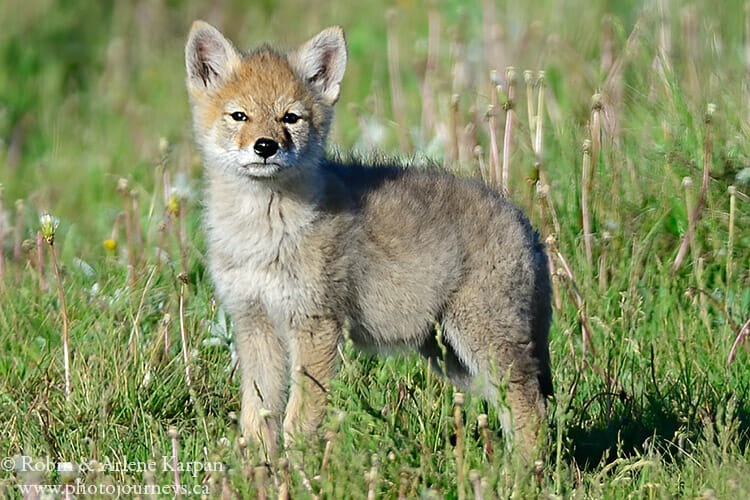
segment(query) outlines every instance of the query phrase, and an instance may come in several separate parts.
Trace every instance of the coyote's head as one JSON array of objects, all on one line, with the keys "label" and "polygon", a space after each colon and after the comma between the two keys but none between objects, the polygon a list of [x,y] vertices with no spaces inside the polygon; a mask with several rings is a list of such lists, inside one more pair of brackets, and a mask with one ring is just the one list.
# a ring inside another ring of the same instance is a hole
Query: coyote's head
[{"label": "coyote's head", "polygon": [[338,98],[346,63],[346,43],[341,27],[327,28],[294,51],[283,53],[264,46],[247,55],[241,54],[217,29],[202,21],[196,21],[192,27],[186,47],[187,86],[192,107],[196,140],[202,149],[210,168],[219,168],[228,174],[242,177],[265,178],[279,176],[319,161],[325,153],[325,144],[334,105]]}]

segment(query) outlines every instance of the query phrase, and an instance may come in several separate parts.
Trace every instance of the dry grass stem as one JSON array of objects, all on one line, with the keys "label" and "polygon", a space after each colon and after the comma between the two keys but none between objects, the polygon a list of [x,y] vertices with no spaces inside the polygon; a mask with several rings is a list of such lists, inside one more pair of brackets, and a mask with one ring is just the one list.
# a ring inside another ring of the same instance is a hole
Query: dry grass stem
[{"label": "dry grass stem", "polygon": [[556,238],[554,234],[550,234],[546,239],[545,250],[552,283],[553,298],[553,302],[555,309],[559,314],[562,310],[562,299],[559,287],[559,275],[553,254],[552,246],[555,245]]},{"label": "dry grass stem", "polygon": [[745,4],[744,12],[745,14],[745,24],[744,28],[745,40],[745,45],[744,49],[745,55],[745,71],[744,94],[746,105],[746,120],[750,121],[750,2]]},{"label": "dry grass stem", "polygon": [[545,71],[539,71],[536,84],[537,88],[537,96],[538,100],[535,119],[535,128],[534,149],[537,159],[537,165],[540,171],[539,174],[539,179],[543,180],[541,168],[543,160],[543,133],[545,93]]},{"label": "dry grass stem", "polygon": [[592,240],[591,221],[589,209],[589,201],[591,184],[590,180],[591,174],[591,156],[592,140],[586,139],[583,144],[582,179],[581,202],[583,232],[586,258],[590,272],[593,271],[593,259]]},{"label": "dry grass stem", "polygon": [[449,166],[454,169],[460,158],[459,142],[460,128],[459,106],[460,98],[459,94],[453,94],[451,98],[451,149],[450,158],[454,164]]},{"label": "dry grass stem", "polygon": [[133,218],[131,212],[131,202],[129,192],[128,181],[124,178],[120,178],[117,187],[117,191],[122,196],[123,202],[123,210],[125,223],[128,265],[128,283],[133,290],[137,283],[137,263],[135,250],[134,237]]},{"label": "dry grass stem", "polygon": [[144,310],[144,306],[146,302],[146,298],[151,287],[155,275],[156,268],[152,267],[144,287],[143,287],[136,314],[133,320],[130,336],[128,342],[130,349],[134,359],[137,360],[140,352],[142,334],[141,329],[141,318]]},{"label": "dry grass stem", "polygon": [[607,74],[613,63],[614,59],[614,48],[615,44],[614,37],[614,32],[613,19],[611,15],[606,15],[602,20],[600,44],[600,69],[603,74]]},{"label": "dry grass stem", "polygon": [[579,321],[581,325],[582,341],[582,358],[585,364],[587,348],[591,350],[592,357],[596,358],[596,351],[594,347],[593,342],[590,336],[590,331],[587,323],[585,302],[582,295],[579,290],[572,270],[567,261],[559,250],[555,246],[554,251],[562,265],[574,296],[575,303],[578,311]]},{"label": "dry grass stem", "polygon": [[236,490],[233,489],[230,484],[227,476],[223,476],[221,486],[220,500],[239,500],[240,497]]},{"label": "dry grass stem", "polygon": [[255,486],[258,500],[266,500],[267,496],[266,495],[265,483],[266,473],[266,466],[256,466],[254,469],[254,474]]},{"label": "dry grass stem", "polygon": [[435,94],[434,84],[437,77],[440,47],[440,36],[441,20],[436,1],[430,1],[428,5],[428,52],[423,82],[421,90],[422,98],[422,111],[420,131],[421,130],[423,144],[427,142],[428,138],[434,133],[434,126],[436,122],[435,98]]},{"label": "dry grass stem", "polygon": [[143,254],[143,234],[139,214],[138,194],[136,190],[130,190],[131,208],[131,212],[133,220],[134,239],[135,257],[136,263],[140,265]]},{"label": "dry grass stem", "polygon": [[326,443],[320,471],[320,476],[322,477],[328,465],[332,451],[333,451],[335,440],[341,425],[344,420],[344,413],[340,412],[330,428],[325,433],[325,437]]},{"label": "dry grass stem", "polygon": [[310,498],[314,500],[318,500],[319,496],[315,493],[312,484],[306,475],[301,465],[295,462],[293,465],[294,471],[299,475],[302,486],[306,489],[308,493]]},{"label": "dry grass stem", "polygon": [[[688,219],[688,227],[692,226],[694,223],[693,219],[694,215],[693,211],[696,205],[695,205],[692,194],[693,185],[693,181],[691,177],[687,176],[682,179],[682,186],[684,190],[685,204],[686,212]],[[689,239],[689,246],[693,260],[696,261],[699,254],[696,244],[695,237],[692,233]]]},{"label": "dry grass stem", "polygon": [[670,18],[670,13],[668,9],[668,0],[658,0],[659,22],[659,31],[658,35],[659,45],[659,51],[658,55],[662,63],[668,71],[671,67],[671,60],[672,46],[670,26],[668,22]]},{"label": "dry grass stem", "polygon": [[750,317],[743,325],[739,330],[734,341],[729,353],[726,363],[728,367],[733,361],[735,356],[736,350],[740,342],[743,338],[748,336],[750,332]]},{"label": "dry grass stem", "polygon": [[160,321],[160,325],[162,332],[160,336],[160,343],[162,342],[161,339],[163,336],[163,351],[164,359],[168,359],[169,357],[170,340],[169,339],[169,331],[171,324],[171,317],[169,313],[165,313]]},{"label": "dry grass stem", "polygon": [[[700,293],[698,299],[700,310],[701,318],[707,331],[711,331],[711,322],[708,314],[707,299],[706,294]],[[699,290],[705,289],[704,271],[705,265],[704,260],[701,256],[696,259],[695,274],[696,284]]]},{"label": "dry grass stem", "polygon": [[3,286],[4,282],[5,272],[5,257],[4,246],[5,226],[4,224],[5,220],[4,216],[3,197],[3,187],[0,182],[0,286]]},{"label": "dry grass stem", "polygon": [[726,282],[727,296],[733,275],[733,264],[734,242],[735,223],[736,211],[736,199],[737,189],[734,185],[728,187],[729,201],[729,212],[728,235],[727,245],[726,268]]},{"label": "dry grass stem", "polygon": [[[21,261],[23,250],[24,202],[21,198],[15,201],[15,210],[16,208],[15,217],[14,234],[13,251],[13,261],[17,263]],[[16,283],[19,283],[20,278],[20,274],[16,273]]]},{"label": "dry grass stem", "polygon": [[685,73],[685,88],[689,95],[695,96],[699,95],[700,81],[702,77],[698,72],[700,65],[700,57],[698,48],[703,46],[703,41],[699,41],[698,31],[701,21],[695,4],[689,3],[681,9],[680,16],[683,45],[684,60],[686,64]]},{"label": "dry grass stem", "polygon": [[504,106],[506,117],[503,145],[503,154],[501,178],[501,190],[503,195],[508,196],[510,182],[509,178],[511,147],[511,143],[514,113],[513,109],[515,104],[515,89],[517,78],[515,68],[509,66],[506,73],[508,93],[507,94],[507,100]]},{"label": "dry grass stem", "polygon": [[281,472],[281,478],[282,476],[281,484],[278,491],[278,500],[290,500],[290,482],[291,480],[289,470],[289,462],[287,458],[283,458],[279,460],[279,468]]},{"label": "dry grass stem", "polygon": [[175,427],[170,427],[167,432],[168,436],[171,441],[171,459],[174,473],[173,475],[173,479],[175,498],[180,499],[181,498],[181,483],[180,479],[179,454],[178,444],[179,438],[179,430]]},{"label": "dry grass stem", "polygon": [[180,285],[179,306],[179,316],[180,334],[182,346],[182,351],[185,374],[186,386],[191,389],[191,380],[189,358],[188,354],[187,337],[185,325],[184,304],[184,299],[185,287],[187,280],[187,276],[182,272],[178,277],[181,283]]},{"label": "dry grass stem", "polygon": [[710,177],[709,177],[712,161],[712,155],[713,145],[711,132],[713,115],[715,111],[715,106],[709,103],[705,119],[704,155],[703,158],[703,174],[700,195],[689,219],[689,225],[672,267],[673,271],[677,271],[680,267],[683,261],[697,222],[704,204],[705,204],[708,187]]},{"label": "dry grass stem", "polygon": [[479,168],[482,179],[485,184],[490,184],[490,180],[488,171],[484,161],[483,152],[481,145],[476,145],[473,152],[476,161]]},{"label": "dry grass stem", "polygon": [[459,500],[463,500],[466,498],[465,491],[464,458],[464,437],[463,410],[465,399],[464,393],[460,392],[455,392],[453,396],[454,408],[454,423],[456,435],[456,444],[454,449],[456,456],[457,484],[457,494]]},{"label": "dry grass stem", "polygon": [[527,112],[527,117],[531,143],[533,148],[535,138],[535,128],[536,124],[535,119],[536,115],[534,97],[534,85],[533,72],[530,70],[524,70],[524,79],[526,90]]},{"label": "dry grass stem", "polygon": [[591,163],[592,167],[591,174],[587,188],[590,192],[593,182],[593,178],[596,173],[596,169],[598,165],[601,148],[602,136],[602,130],[601,117],[603,104],[602,103],[601,95],[597,93],[592,96],[592,104],[590,124],[591,148]]},{"label": "dry grass stem", "polygon": [[44,255],[43,248],[44,242],[41,231],[37,231],[36,244],[36,254],[35,261],[36,269],[39,281],[39,287],[40,291],[45,292],[49,289],[45,276]]},{"label": "dry grass stem", "polygon": [[171,188],[170,175],[168,171],[163,170],[162,181],[164,201],[164,218],[158,227],[159,236],[157,250],[158,254],[157,263],[157,271],[159,271],[161,267],[161,263],[165,249],[165,240],[169,226],[173,218],[170,208],[171,195],[170,197]]},{"label": "dry grass stem", "polygon": [[411,150],[411,148],[406,127],[406,119],[404,101],[404,93],[400,70],[400,65],[398,51],[398,43],[396,35],[396,28],[398,16],[398,9],[392,8],[386,12],[387,41],[387,56],[392,108],[393,117],[397,127],[397,134],[401,151],[406,152]]},{"label": "dry grass stem", "polygon": [[378,473],[379,459],[377,455],[373,454],[371,459],[372,463],[371,468],[367,474],[368,489],[367,500],[376,500],[376,495],[378,479]]},{"label": "dry grass stem", "polygon": [[608,264],[607,259],[608,249],[608,245],[611,239],[611,234],[607,231],[602,231],[602,246],[600,255],[598,261],[598,285],[599,291],[603,293],[607,291],[608,287]]},{"label": "dry grass stem", "polygon": [[481,414],[477,416],[477,422],[478,428],[482,436],[483,441],[484,445],[484,452],[488,458],[493,456],[494,452],[491,442],[490,437],[490,433],[488,423],[488,418],[487,414]]},{"label": "dry grass stem", "polygon": [[473,469],[469,471],[469,478],[474,494],[474,500],[484,500],[481,475],[479,471]]},{"label": "dry grass stem", "polygon": [[62,336],[63,348],[65,394],[65,399],[69,402],[71,394],[70,373],[69,321],[65,297],[59,265],[57,259],[54,245],[55,233],[59,221],[45,212],[40,218],[41,226],[41,233],[48,245],[50,255],[57,283],[58,293],[60,304],[60,308],[63,324]]},{"label": "dry grass stem", "polygon": [[499,186],[499,181],[500,177],[498,174],[500,161],[499,158],[499,148],[497,136],[497,113],[499,108],[498,99],[498,95],[501,91],[499,84],[497,77],[496,72],[492,71],[491,78],[493,85],[493,89],[491,92],[491,104],[488,108],[487,114],[489,123],[490,152],[489,159],[489,181],[491,185],[495,187]]}]

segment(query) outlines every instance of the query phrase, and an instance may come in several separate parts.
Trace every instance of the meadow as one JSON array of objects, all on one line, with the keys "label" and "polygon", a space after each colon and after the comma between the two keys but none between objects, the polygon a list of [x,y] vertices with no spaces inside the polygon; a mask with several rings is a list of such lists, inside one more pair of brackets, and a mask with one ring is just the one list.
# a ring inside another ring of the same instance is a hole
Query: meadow
[{"label": "meadow", "polygon": [[[744,498],[750,495],[750,8],[741,2],[600,0],[327,2],[316,0],[198,2],[173,0],[103,1],[5,0],[0,3],[0,470],[0,497],[37,499],[20,485],[76,485],[78,498],[173,497],[176,483],[181,497],[242,498]],[[321,436],[299,443],[286,459],[261,464],[252,444],[238,438],[239,389],[230,323],[216,299],[206,270],[201,221],[202,165],[192,137],[184,77],[184,43],[192,20],[207,19],[245,49],[269,41],[292,48],[330,24],[345,27],[350,57],[329,142],[332,155],[393,158],[406,165],[428,161],[461,175],[485,180],[520,205],[546,240],[554,286],[554,319],[549,339],[556,396],[549,403],[544,459],[528,467],[507,451],[494,408],[467,394],[465,402],[417,356],[371,357],[344,342]]]}]

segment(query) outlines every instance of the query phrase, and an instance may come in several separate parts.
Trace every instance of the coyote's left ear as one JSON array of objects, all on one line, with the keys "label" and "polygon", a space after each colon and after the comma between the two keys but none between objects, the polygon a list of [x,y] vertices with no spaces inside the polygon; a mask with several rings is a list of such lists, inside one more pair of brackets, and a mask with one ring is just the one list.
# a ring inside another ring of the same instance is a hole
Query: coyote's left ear
[{"label": "coyote's left ear", "polygon": [[298,50],[291,55],[292,62],[301,75],[313,88],[317,93],[323,97],[327,104],[332,105],[337,101],[340,93],[340,86],[345,70],[347,57],[344,33],[341,27],[335,26],[324,30],[301,46]]}]

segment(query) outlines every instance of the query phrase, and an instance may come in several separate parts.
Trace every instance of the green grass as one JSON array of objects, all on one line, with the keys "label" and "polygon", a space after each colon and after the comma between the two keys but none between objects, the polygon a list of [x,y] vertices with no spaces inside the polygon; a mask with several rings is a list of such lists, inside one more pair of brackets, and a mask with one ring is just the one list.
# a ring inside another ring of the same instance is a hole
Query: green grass
[{"label": "green grass", "polygon": [[[500,2],[493,8],[500,36],[486,52],[485,29],[491,22],[490,2],[439,1],[441,33],[437,71],[431,75],[437,118],[421,129],[421,87],[428,51],[428,7],[421,2],[347,4],[322,2],[224,2],[211,9],[196,1],[68,2],[8,0],[0,4],[0,168],[5,272],[0,288],[0,455],[59,461],[157,461],[156,474],[108,470],[78,475],[88,485],[174,484],[161,459],[173,452],[168,428],[177,427],[181,462],[221,462],[223,473],[181,473],[183,484],[220,498],[223,486],[251,499],[258,496],[256,472],[264,470],[266,494],[275,497],[285,474],[279,467],[256,469],[255,452],[240,447],[231,413],[240,411],[229,336],[205,269],[200,221],[201,163],[191,137],[183,64],[183,45],[191,21],[201,16],[217,25],[243,48],[271,39],[292,47],[331,23],[344,25],[349,43],[349,63],[331,137],[336,149],[436,159],[463,175],[479,176],[473,140],[482,146],[485,165],[490,147],[486,112],[492,96],[489,69],[505,74],[505,65],[545,72],[544,150],[536,157],[530,140],[525,85],[518,83],[509,193],[571,266],[594,348],[582,363],[581,316],[569,278],[554,278],[559,295],[550,342],[556,398],[550,401],[545,464],[531,471],[506,451],[494,410],[470,395],[463,413],[465,470],[476,470],[486,498],[742,498],[750,495],[750,349],[742,341],[730,366],[726,361],[739,328],[750,317],[750,140],[750,92],[745,61],[745,11],[742,3],[618,2]],[[434,375],[418,357],[371,358],[345,344],[324,427],[333,438],[329,463],[321,474],[326,438],[301,442],[289,474],[292,498],[365,498],[371,484],[378,497],[458,497],[452,387]],[[72,397],[65,401],[61,307],[46,247],[43,290],[34,255],[39,214],[46,210],[60,219],[56,242],[70,325]],[[593,264],[587,263],[581,217],[581,167],[593,93],[601,91],[605,104],[603,142],[596,159],[589,207],[593,236]],[[687,227],[686,188],[694,205],[701,189],[708,103],[717,105],[711,124],[710,180],[691,248],[679,270],[671,269]],[[397,42],[405,105],[397,124],[391,106],[386,37],[386,9],[395,8],[392,33]],[[136,283],[131,285],[122,193],[116,188],[122,177],[137,200]],[[20,499],[19,484],[33,480],[60,485],[60,473],[21,474],[0,471],[0,494]],[[186,385],[179,324],[179,296],[182,289],[192,387]],[[181,196],[179,219],[167,215],[164,197],[164,171]],[[452,154],[451,94],[458,94],[460,155]],[[488,411],[493,456],[486,456],[476,416]],[[729,185],[737,186],[734,238],[729,248]],[[547,202],[530,187],[539,167],[549,187]],[[111,237],[118,243],[112,253],[101,244]],[[668,49],[660,69],[654,62],[661,49]],[[499,113],[498,130],[501,145],[505,114]],[[613,60],[622,70],[608,78]],[[180,221],[186,230],[178,243]]]}]

